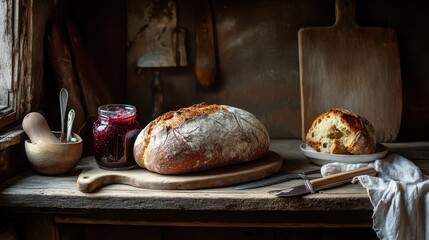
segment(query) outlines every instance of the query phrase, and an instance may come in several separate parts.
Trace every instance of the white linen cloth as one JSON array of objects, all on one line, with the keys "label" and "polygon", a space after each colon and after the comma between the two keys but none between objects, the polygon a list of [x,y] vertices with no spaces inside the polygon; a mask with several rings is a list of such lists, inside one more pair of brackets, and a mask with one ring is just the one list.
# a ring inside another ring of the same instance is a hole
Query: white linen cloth
[{"label": "white linen cloth", "polygon": [[370,164],[358,164],[330,163],[323,166],[321,170],[322,176],[325,176],[367,166],[373,166],[377,172],[377,177],[366,175],[358,176],[353,179],[352,183],[359,183],[366,188],[371,202],[373,206],[373,229],[381,240],[414,240],[429,239],[429,180],[427,176],[423,175],[419,168],[409,160],[399,155],[391,154],[384,159],[380,159]]}]

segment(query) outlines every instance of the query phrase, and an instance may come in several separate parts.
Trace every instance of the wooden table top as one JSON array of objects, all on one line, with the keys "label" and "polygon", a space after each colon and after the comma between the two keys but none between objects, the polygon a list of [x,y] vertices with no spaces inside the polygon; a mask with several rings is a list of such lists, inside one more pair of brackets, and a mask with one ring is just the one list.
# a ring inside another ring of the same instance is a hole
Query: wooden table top
[{"label": "wooden table top", "polygon": [[[371,211],[372,207],[365,189],[358,184],[349,184],[300,197],[288,198],[281,198],[268,194],[269,190],[286,188],[299,184],[303,180],[296,180],[260,188],[245,190],[235,190],[233,186],[207,189],[191,190],[161,190],[141,189],[126,185],[113,184],[101,188],[91,193],[81,193],[76,186],[76,181],[87,159],[81,161],[70,173],[58,176],[44,176],[30,170],[17,175],[0,184],[0,208],[28,212],[32,211],[66,213],[111,210],[159,211],[168,210],[228,211],[279,212],[302,211]],[[302,171],[321,168],[311,163],[302,153],[299,148],[301,140],[294,140],[272,140],[270,150],[279,153],[283,158],[282,167],[278,173],[285,173]],[[429,159],[429,142],[420,142],[416,143],[395,143],[385,144],[391,151],[400,153],[417,163],[421,168],[423,172],[427,172],[426,163]]]}]

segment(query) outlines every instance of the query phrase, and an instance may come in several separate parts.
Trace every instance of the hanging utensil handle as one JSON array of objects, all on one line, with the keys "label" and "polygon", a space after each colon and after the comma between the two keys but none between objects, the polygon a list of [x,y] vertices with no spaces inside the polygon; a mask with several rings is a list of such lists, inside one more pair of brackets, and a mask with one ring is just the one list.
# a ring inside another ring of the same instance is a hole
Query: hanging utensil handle
[{"label": "hanging utensil handle", "polygon": [[64,127],[65,121],[65,114],[67,106],[68,98],[68,91],[64,88],[63,87],[60,91],[59,99],[60,101],[60,105],[61,123],[61,131],[60,140],[62,143],[65,139],[65,125]]},{"label": "hanging utensil handle", "polygon": [[195,72],[195,76],[200,86],[204,89],[209,89],[214,83],[216,78],[217,72],[215,45],[214,26],[212,12],[212,8],[209,0],[202,0],[204,1],[199,1],[200,7],[198,11],[196,23],[196,49]]}]

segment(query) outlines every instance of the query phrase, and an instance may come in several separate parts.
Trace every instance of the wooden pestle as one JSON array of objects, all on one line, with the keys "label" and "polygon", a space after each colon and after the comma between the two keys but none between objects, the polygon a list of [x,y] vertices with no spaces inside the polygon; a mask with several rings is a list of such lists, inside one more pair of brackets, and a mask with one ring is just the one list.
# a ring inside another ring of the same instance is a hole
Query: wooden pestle
[{"label": "wooden pestle", "polygon": [[60,141],[52,132],[47,123],[45,118],[39,113],[35,112],[29,112],[24,118],[22,124],[23,129],[30,139],[31,142],[36,144],[51,143],[60,143]]}]

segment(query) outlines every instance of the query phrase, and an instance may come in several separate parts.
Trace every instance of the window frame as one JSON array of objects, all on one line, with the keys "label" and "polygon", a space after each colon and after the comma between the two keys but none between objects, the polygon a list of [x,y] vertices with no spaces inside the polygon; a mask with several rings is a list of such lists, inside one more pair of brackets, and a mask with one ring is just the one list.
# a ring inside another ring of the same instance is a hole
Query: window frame
[{"label": "window frame", "polygon": [[2,4],[6,4],[6,18],[4,21],[5,25],[4,28],[5,32],[0,35],[7,40],[3,45],[9,47],[6,49],[7,55],[3,61],[1,68],[5,66],[9,68],[6,75],[1,77],[0,81],[7,81],[2,83],[0,87],[4,88],[1,94],[6,93],[6,96],[0,96],[7,105],[0,106],[0,134],[6,128],[19,120],[19,111],[18,107],[19,95],[18,88],[20,61],[19,61],[22,43],[20,39],[20,26],[21,22],[20,13],[20,0],[8,0],[0,2]]}]

